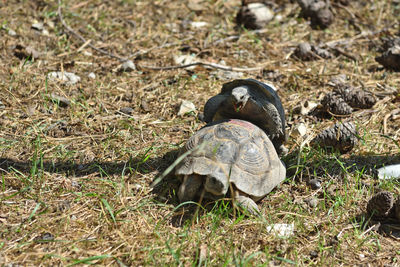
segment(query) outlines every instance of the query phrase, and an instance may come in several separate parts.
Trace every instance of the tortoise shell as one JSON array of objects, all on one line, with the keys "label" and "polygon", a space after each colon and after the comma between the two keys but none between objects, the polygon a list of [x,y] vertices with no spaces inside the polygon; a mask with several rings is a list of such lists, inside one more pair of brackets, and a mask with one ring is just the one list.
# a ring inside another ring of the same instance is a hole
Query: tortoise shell
[{"label": "tortoise shell", "polygon": [[257,126],[249,122],[236,119],[232,119],[208,124],[193,135],[187,142],[184,148],[184,152],[191,150],[193,151],[179,163],[175,170],[175,174],[181,176],[196,174],[201,175],[205,177],[210,176],[225,184],[225,188],[229,189],[229,183],[233,183],[237,189],[247,194],[256,201],[266,195],[276,186],[285,179],[286,170],[268,136]]}]

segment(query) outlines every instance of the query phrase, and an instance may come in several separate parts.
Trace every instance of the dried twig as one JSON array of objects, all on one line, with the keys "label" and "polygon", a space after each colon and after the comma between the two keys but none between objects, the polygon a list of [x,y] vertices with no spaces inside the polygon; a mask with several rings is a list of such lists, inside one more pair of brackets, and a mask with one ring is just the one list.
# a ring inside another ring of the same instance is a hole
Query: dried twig
[{"label": "dried twig", "polygon": [[349,53],[338,47],[329,47],[338,53],[348,58],[349,58],[354,61],[358,61],[358,58],[356,56]]},{"label": "dried twig", "polygon": [[194,66],[201,66],[228,71],[244,72],[257,71],[262,70],[265,66],[261,66],[250,68],[233,67],[209,62],[195,62],[193,63],[181,65],[177,65],[161,67],[154,66],[138,65],[141,67],[146,69],[155,70],[172,70],[177,69],[188,68]]}]

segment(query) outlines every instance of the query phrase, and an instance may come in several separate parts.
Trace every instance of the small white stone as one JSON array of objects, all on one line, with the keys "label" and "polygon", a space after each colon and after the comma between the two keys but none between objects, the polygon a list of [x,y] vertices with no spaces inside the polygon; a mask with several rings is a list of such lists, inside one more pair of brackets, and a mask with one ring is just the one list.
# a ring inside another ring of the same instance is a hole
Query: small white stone
[{"label": "small white stone", "polygon": [[12,36],[16,36],[17,35],[15,31],[11,29],[8,29],[8,35]]},{"label": "small white stone", "polygon": [[92,53],[87,51],[83,51],[83,54],[86,56],[92,56],[93,54]]},{"label": "small white stone", "polygon": [[[174,59],[175,64],[180,65],[184,65],[191,64],[197,62],[197,58],[193,55],[182,55],[178,56],[175,56]],[[195,66],[190,66],[192,67],[188,67],[185,69],[192,70],[197,67]]]},{"label": "small white stone", "polygon": [[180,107],[178,114],[178,116],[182,116],[186,114],[191,112],[195,112],[196,111],[196,107],[195,106],[192,102],[185,100],[183,100]]},{"label": "small white stone", "polygon": [[193,22],[190,22],[191,27],[196,28],[194,29],[199,29],[204,27],[208,25],[208,23],[206,22],[200,21],[196,22],[192,21]]},{"label": "small white stone", "polygon": [[39,23],[35,23],[31,25],[31,28],[38,31],[42,31],[44,28],[43,23],[37,22]]},{"label": "small white stone", "polygon": [[395,164],[397,165],[390,165],[380,168],[377,170],[379,179],[391,179],[400,178],[400,164]]},{"label": "small white stone", "polygon": [[49,80],[53,81],[60,80],[64,82],[69,85],[72,85],[77,83],[80,81],[80,77],[74,74],[75,73],[65,72],[49,72],[47,76]]},{"label": "small white stone", "polygon": [[121,66],[121,70],[127,72],[128,72],[136,70],[136,66],[135,65],[131,60],[128,60],[124,62]]},{"label": "small white stone", "polygon": [[283,20],[283,16],[280,14],[279,14],[275,16],[275,20],[279,22]]},{"label": "small white stone", "polygon": [[293,223],[291,224],[273,224],[266,227],[267,232],[268,232],[275,235],[276,237],[287,238],[293,235],[294,233],[294,225]]},{"label": "small white stone", "polygon": [[292,135],[296,137],[300,136],[301,137],[305,136],[307,132],[307,128],[305,124],[303,123],[299,123],[301,124],[296,125],[292,133]]},{"label": "small white stone", "polygon": [[88,78],[93,79],[97,78],[96,77],[95,73],[92,72],[88,74]]},{"label": "small white stone", "polygon": [[315,109],[318,105],[317,103],[310,101],[306,101],[302,103],[301,102],[300,113],[302,115],[306,115],[308,114]]},{"label": "small white stone", "polygon": [[249,9],[259,21],[267,22],[273,19],[274,15],[273,11],[265,5],[262,3],[251,3],[246,6],[249,8]]}]

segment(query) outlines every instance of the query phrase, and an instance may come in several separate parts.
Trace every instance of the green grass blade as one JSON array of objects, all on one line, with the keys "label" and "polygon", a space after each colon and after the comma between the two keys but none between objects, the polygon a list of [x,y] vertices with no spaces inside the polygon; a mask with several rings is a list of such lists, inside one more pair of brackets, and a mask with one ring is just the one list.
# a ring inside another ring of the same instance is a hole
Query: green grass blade
[{"label": "green grass blade", "polygon": [[103,259],[110,258],[113,256],[107,254],[106,255],[102,255],[89,257],[84,259],[74,261],[74,262],[66,266],[74,266],[80,264],[90,264],[88,265],[97,264],[92,262],[94,261],[101,260]]},{"label": "green grass blade", "polygon": [[116,223],[116,221],[113,210],[109,203],[108,203],[106,199],[102,198],[101,197],[101,202],[102,202],[109,213],[114,223]]},{"label": "green grass blade", "polygon": [[40,208],[41,204],[42,203],[37,203],[35,207],[32,212],[28,218],[28,220],[29,222],[36,213],[39,208]]}]

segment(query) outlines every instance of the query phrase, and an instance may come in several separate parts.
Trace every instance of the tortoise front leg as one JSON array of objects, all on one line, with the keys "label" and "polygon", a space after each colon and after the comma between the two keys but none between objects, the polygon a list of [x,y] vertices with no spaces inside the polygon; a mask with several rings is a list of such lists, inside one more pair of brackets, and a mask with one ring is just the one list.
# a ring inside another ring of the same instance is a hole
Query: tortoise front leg
[{"label": "tortoise front leg", "polygon": [[201,176],[196,174],[191,174],[193,175],[185,175],[182,183],[178,191],[178,197],[180,201],[180,202],[184,202],[189,201],[194,199],[199,191],[200,191],[203,181],[203,180]]},{"label": "tortoise front leg", "polygon": [[254,200],[237,190],[236,189],[234,195],[234,200],[238,205],[241,209],[246,210],[252,215],[257,216],[259,216],[261,212],[260,211],[257,204],[256,204]]}]

